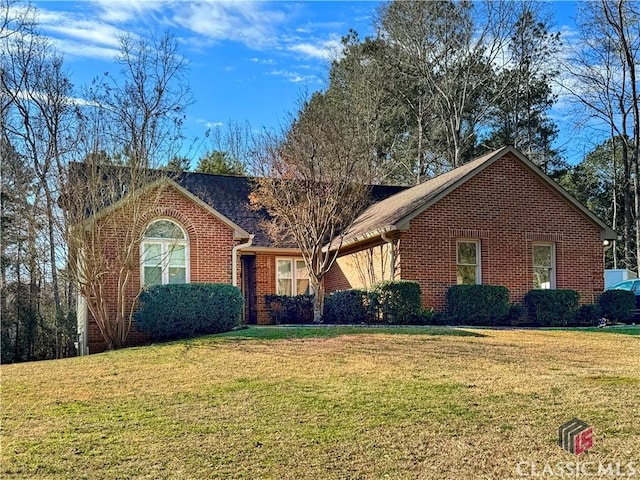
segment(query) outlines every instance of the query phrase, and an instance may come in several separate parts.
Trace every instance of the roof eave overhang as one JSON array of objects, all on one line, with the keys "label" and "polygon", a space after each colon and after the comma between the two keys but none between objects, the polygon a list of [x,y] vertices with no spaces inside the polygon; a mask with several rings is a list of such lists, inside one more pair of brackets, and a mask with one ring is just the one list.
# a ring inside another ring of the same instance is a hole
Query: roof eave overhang
[{"label": "roof eave overhang", "polygon": [[242,250],[243,254],[248,253],[259,253],[281,255],[301,255],[301,250],[297,247],[288,247],[266,246],[252,246],[246,248]]},{"label": "roof eave overhang", "polygon": [[247,239],[251,236],[247,231],[216,210],[205,202],[170,178],[163,177],[150,183],[136,192],[128,195],[91,216],[84,221],[82,225],[84,228],[88,228],[96,221],[107,216],[121,208],[132,199],[131,195],[133,195],[137,198],[160,186],[170,186],[176,190],[188,199],[218,219],[232,230],[234,240],[242,240]]},{"label": "roof eave overhang", "polygon": [[408,222],[406,226],[397,224],[389,225],[373,230],[364,234],[359,235],[340,242],[336,246],[335,241],[323,248],[324,251],[333,251],[352,247],[375,239],[389,233],[400,231],[406,231],[408,228]]},{"label": "roof eave overhang", "polygon": [[248,239],[251,234],[227,217],[220,213],[197,196],[171,179],[167,179],[171,186],[187,198],[205,210],[233,230],[234,240],[241,240]]},{"label": "roof eave overhang", "polygon": [[400,230],[407,230],[411,220],[431,206],[439,201],[468,180],[481,172],[499,159],[509,154],[516,156],[521,161],[539,178],[553,190],[566,200],[584,216],[594,223],[601,230],[601,240],[618,240],[619,236],[616,232],[597,216],[578,201],[558,184],[542,171],[529,159],[513,146],[507,146],[498,150],[489,158],[476,168],[472,170],[465,175],[449,185],[428,201],[418,207],[402,218],[397,221],[395,226]]}]

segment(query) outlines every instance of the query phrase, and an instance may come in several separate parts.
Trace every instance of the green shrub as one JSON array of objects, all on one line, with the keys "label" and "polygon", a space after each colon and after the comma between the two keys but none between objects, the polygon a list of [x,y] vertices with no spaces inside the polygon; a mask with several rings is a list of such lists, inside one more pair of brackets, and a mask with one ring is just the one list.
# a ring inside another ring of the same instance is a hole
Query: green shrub
[{"label": "green shrub", "polygon": [[528,292],[524,298],[524,302],[527,312],[529,322],[536,326],[565,326],[573,324],[575,315],[578,308],[579,294],[573,290],[556,290],[536,289]]},{"label": "green shrub", "polygon": [[228,331],[239,325],[241,319],[243,307],[243,298],[239,288],[226,284],[177,284],[153,286],[144,291],[140,297],[138,310],[135,316],[136,325],[139,330],[149,333],[153,340],[162,340],[184,338],[189,338],[197,335],[218,333]]},{"label": "green shrub", "polygon": [[332,293],[326,297],[324,306],[323,319],[325,323],[337,324],[360,323],[369,323],[371,320],[368,310],[368,293],[363,290],[354,289],[350,290],[338,291]]},{"label": "green shrub", "polygon": [[509,311],[509,293],[507,288],[503,286],[485,285],[454,285],[449,288],[446,295],[446,311],[447,315],[453,323],[472,325],[481,325],[492,326],[505,324]]},{"label": "green shrub", "polygon": [[422,311],[422,307],[420,295],[420,287],[417,282],[409,281],[387,281],[376,284],[370,294],[370,306],[378,319],[384,323],[393,324],[411,324],[416,322]]},{"label": "green shrub", "polygon": [[606,290],[599,296],[598,303],[601,311],[601,315],[611,322],[625,322],[633,318],[636,307],[636,297],[633,292],[624,290]]},{"label": "green shrub", "polygon": [[522,304],[516,303],[518,304],[510,304],[509,307],[508,313],[503,322],[507,325],[517,327],[526,326],[528,321],[525,308]]},{"label": "green shrub", "polygon": [[438,325],[439,321],[441,315],[433,308],[421,308],[419,315],[415,316],[415,320],[414,324],[419,325]]},{"label": "green shrub", "polygon": [[599,320],[601,316],[601,312],[600,308],[598,304],[586,304],[580,306],[576,312],[574,326],[584,327],[597,325]]},{"label": "green shrub", "polygon": [[311,295],[286,296],[282,295],[265,295],[266,309],[272,324],[300,324],[313,323],[314,312],[313,311],[313,305],[314,297]]}]

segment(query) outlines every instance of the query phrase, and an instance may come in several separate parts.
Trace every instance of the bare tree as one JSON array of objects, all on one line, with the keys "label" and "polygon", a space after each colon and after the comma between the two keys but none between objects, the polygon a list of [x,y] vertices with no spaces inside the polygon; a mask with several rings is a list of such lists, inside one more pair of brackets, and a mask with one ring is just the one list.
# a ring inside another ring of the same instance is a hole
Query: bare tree
[{"label": "bare tree", "polygon": [[[254,171],[261,175],[256,181],[256,188],[251,196],[252,204],[266,208],[272,219],[269,225],[271,236],[277,241],[295,243],[300,249],[309,272],[310,283],[314,294],[314,321],[321,322],[324,302],[323,278],[334,263],[342,240],[342,235],[365,205],[368,191],[367,183],[372,153],[371,146],[367,144],[364,124],[352,120],[358,109],[348,109],[348,103],[339,102],[327,95],[317,95],[304,104],[288,131],[281,136],[270,135],[266,137],[259,155],[255,159]],[[333,249],[325,248],[333,240]]]},{"label": "bare tree", "polygon": [[120,54],[117,59],[122,68],[119,76],[106,75],[102,81],[94,83],[87,93],[89,101],[78,107],[79,140],[76,151],[78,163],[70,166],[65,184],[64,204],[68,228],[66,238],[70,253],[69,268],[81,294],[109,349],[123,346],[132,328],[133,314],[143,286],[134,280],[140,264],[139,249],[145,226],[156,212],[166,185],[165,180],[169,172],[151,169],[174,157],[180,144],[183,113],[191,98],[183,77],[186,63],[177,50],[177,42],[166,34],[159,42],[122,37]]},{"label": "bare tree", "polygon": [[177,156],[183,139],[181,129],[186,109],[193,100],[184,76],[188,65],[186,59],[179,54],[177,41],[169,33],[157,39],[135,38],[129,35],[120,38],[120,52],[116,59],[121,71],[113,75],[107,72],[101,79],[96,79],[85,94],[88,101],[99,107],[99,113],[104,120],[102,124],[104,149],[119,153],[112,158],[120,158],[122,163],[135,166],[140,163],[144,167],[157,166]]},{"label": "bare tree", "polygon": [[626,267],[638,270],[640,262],[640,229],[638,224],[640,211],[639,161],[640,149],[640,88],[637,69],[640,62],[640,12],[637,2],[622,0],[613,1],[602,0],[583,4],[579,21],[580,40],[575,44],[580,46],[574,50],[567,66],[571,81],[564,85],[576,102],[583,107],[587,119],[598,121],[601,129],[609,135],[614,145],[620,145],[620,155],[624,174],[618,186],[621,191],[623,224],[624,262]]},{"label": "bare tree", "polygon": [[[394,72],[391,78],[395,81],[404,81],[410,88],[400,90],[402,99],[416,120],[417,184],[423,179],[429,168],[429,156],[444,157],[439,161],[448,163],[447,168],[458,166],[473,155],[477,134],[477,126],[488,120],[493,105],[502,94],[495,81],[495,70],[504,64],[504,46],[513,25],[513,9],[510,2],[485,2],[479,3],[447,1],[430,2],[410,1],[397,1],[384,4],[380,10],[377,23],[388,46],[387,59]],[[474,15],[474,9],[484,9]]]},{"label": "bare tree", "polygon": [[[51,43],[36,30],[37,11],[30,7],[21,8],[15,2],[3,1],[0,10],[0,80],[3,153],[9,152],[15,162],[24,164],[23,168],[32,172],[35,179],[26,201],[32,211],[26,216],[31,221],[27,230],[28,246],[25,266],[31,276],[29,294],[31,309],[41,323],[41,330],[48,330],[51,323],[52,337],[59,339],[59,324],[66,315],[63,299],[64,289],[61,284],[59,269],[63,256],[58,233],[59,213],[56,202],[58,180],[64,164],[63,156],[72,148],[74,136],[73,109],[71,98],[72,85],[64,69],[62,59]],[[58,341],[53,356],[59,356],[63,346]],[[52,296],[52,309],[46,300]]]},{"label": "bare tree", "polygon": [[144,288],[134,280],[140,264],[139,250],[145,227],[159,203],[165,188],[164,177],[158,172],[151,172],[145,168],[115,167],[105,162],[105,157],[100,155],[89,155],[82,164],[72,165],[64,198],[67,220],[72,227],[68,231],[67,240],[71,257],[69,269],[92,317],[98,326],[108,349],[118,348],[124,345],[133,325],[133,317],[138,299]]}]

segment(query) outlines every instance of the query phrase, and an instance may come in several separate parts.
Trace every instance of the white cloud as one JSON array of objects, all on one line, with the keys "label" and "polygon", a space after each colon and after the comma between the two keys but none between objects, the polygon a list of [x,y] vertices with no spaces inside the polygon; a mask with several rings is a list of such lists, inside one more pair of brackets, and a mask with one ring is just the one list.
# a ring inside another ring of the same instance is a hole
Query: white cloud
[{"label": "white cloud", "polygon": [[79,41],[64,39],[54,39],[56,48],[61,52],[72,57],[80,57],[112,61],[118,53],[118,48],[111,48]]},{"label": "white cloud", "polygon": [[262,59],[255,57],[253,57],[249,59],[251,62],[256,63],[262,65],[272,65],[276,64],[275,60],[273,59]]},{"label": "white cloud", "polygon": [[38,20],[41,30],[51,38],[60,52],[72,56],[112,60],[118,51],[118,38],[127,32],[117,27],[95,20],[88,20],[71,13],[67,13],[38,10]]},{"label": "white cloud", "polygon": [[330,38],[332,39],[319,41],[312,43],[308,42],[296,43],[288,46],[286,50],[301,54],[309,58],[324,60],[330,60],[341,54],[342,46],[340,41],[334,38]]},{"label": "white cloud", "polygon": [[218,128],[223,126],[225,124],[222,122],[214,122],[203,119],[199,118],[194,121],[197,123],[203,125],[207,128]]},{"label": "white cloud", "polygon": [[53,24],[43,25],[48,32],[56,33],[56,36],[69,37],[78,41],[89,42],[108,47],[118,47],[118,37],[125,33],[121,30],[113,26],[91,21],[75,21],[64,24]]},{"label": "white cloud", "polygon": [[123,23],[141,19],[155,12],[161,12],[169,2],[158,0],[94,0],[93,3],[99,8],[100,12],[99,17],[102,21],[112,23]]},{"label": "white cloud", "polygon": [[288,70],[273,70],[268,73],[269,75],[283,77],[289,81],[293,83],[318,83],[319,81],[316,75],[304,75],[297,72],[292,71]]},{"label": "white cloud", "polygon": [[181,3],[179,8],[175,9],[173,20],[182,27],[215,41],[228,40],[240,42],[254,49],[262,49],[273,47],[276,43],[276,28],[286,20],[285,12],[265,9],[262,3],[252,2],[227,2],[211,0],[205,2],[191,3]]}]

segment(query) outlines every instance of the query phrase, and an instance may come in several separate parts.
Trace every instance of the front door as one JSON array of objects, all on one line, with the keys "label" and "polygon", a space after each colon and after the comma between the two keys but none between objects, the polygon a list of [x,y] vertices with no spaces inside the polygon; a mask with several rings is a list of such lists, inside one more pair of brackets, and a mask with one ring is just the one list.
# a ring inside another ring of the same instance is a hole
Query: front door
[{"label": "front door", "polygon": [[255,256],[246,256],[241,256],[242,278],[242,287],[245,303],[245,309],[244,316],[246,324],[257,324],[257,307],[256,284],[256,265]]}]

